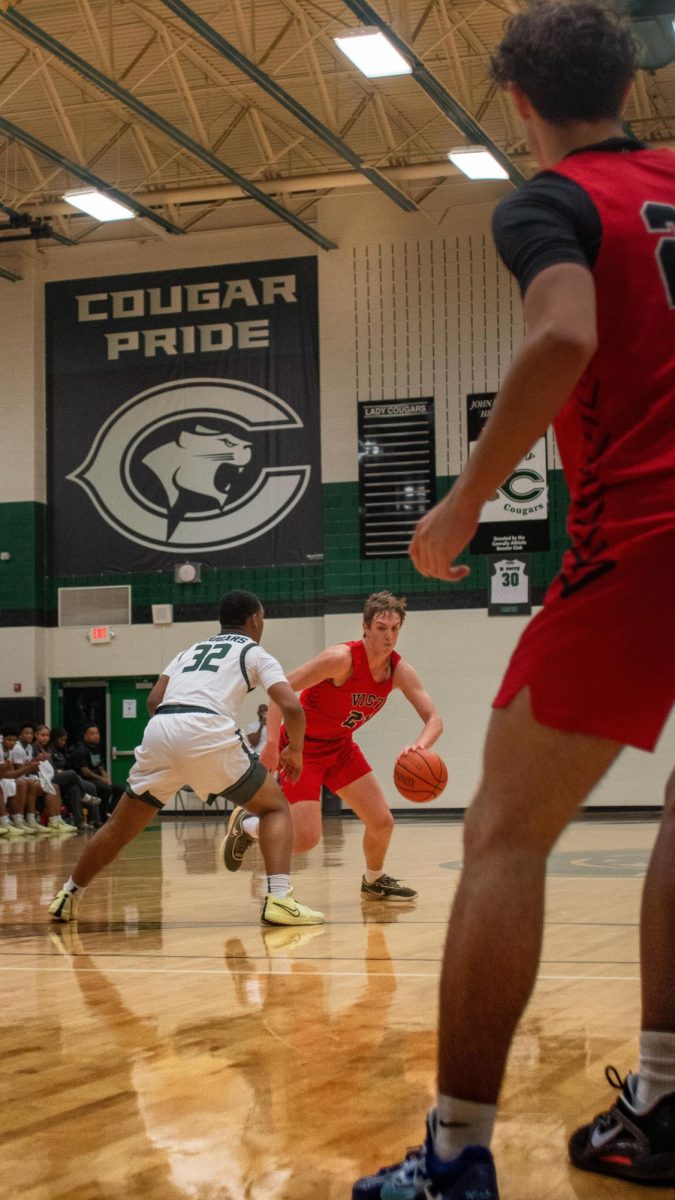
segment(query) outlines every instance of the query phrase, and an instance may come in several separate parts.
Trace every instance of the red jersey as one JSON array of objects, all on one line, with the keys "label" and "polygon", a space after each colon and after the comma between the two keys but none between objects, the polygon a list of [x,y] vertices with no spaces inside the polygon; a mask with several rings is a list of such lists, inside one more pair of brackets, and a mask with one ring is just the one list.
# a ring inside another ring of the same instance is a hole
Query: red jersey
[{"label": "red jersey", "polygon": [[555,420],[555,431],[571,496],[568,527],[573,546],[564,559],[560,583],[564,595],[613,568],[617,558],[634,549],[642,539],[675,530],[675,155],[669,150],[642,150],[621,154],[593,150],[568,156],[553,171],[578,183],[590,197],[600,217],[602,236],[593,271],[597,305],[598,349],[567,404]]},{"label": "red jersey", "polygon": [[345,643],[351,650],[353,672],[345,683],[338,687],[328,679],[301,692],[300,701],[307,719],[306,735],[307,739],[334,740],[347,737],[351,738],[355,730],[373,717],[383,706],[393,687],[394,672],[401,656],[392,650],[390,675],[386,681],[376,682],[371,674],[364,642],[360,640]]}]

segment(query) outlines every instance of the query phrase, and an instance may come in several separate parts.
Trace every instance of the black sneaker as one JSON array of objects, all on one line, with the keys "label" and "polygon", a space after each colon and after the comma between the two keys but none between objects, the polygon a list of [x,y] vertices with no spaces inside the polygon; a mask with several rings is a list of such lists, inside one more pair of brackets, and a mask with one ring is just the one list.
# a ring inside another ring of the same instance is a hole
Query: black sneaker
[{"label": "black sneaker", "polygon": [[226,835],[221,845],[220,850],[226,869],[232,872],[239,870],[246,852],[255,840],[246,833],[242,825],[242,820],[249,814],[241,807],[236,807],[233,811],[229,821]]},{"label": "black sneaker", "polygon": [[611,1109],[596,1116],[590,1124],[581,1127],[570,1138],[568,1150],[571,1162],[580,1169],[605,1174],[636,1183],[657,1186],[675,1185],[675,1093],[667,1094],[645,1113],[637,1113],[633,1105],[633,1075],[622,1080],[615,1068],[610,1066],[605,1069],[605,1075],[611,1086],[621,1090],[621,1095]]},{"label": "black sneaker", "polygon": [[411,901],[417,897],[417,892],[410,888],[402,886],[400,881],[383,873],[379,878],[372,883],[368,883],[364,877],[362,878],[361,891],[361,897],[369,899],[399,902]]}]

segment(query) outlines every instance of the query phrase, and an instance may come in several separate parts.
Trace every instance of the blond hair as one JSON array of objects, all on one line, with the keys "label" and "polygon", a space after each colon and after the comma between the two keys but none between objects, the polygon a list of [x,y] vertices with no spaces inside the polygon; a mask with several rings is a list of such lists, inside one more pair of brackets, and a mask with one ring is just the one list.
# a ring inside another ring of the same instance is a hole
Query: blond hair
[{"label": "blond hair", "polygon": [[407,602],[405,597],[398,597],[387,591],[381,591],[370,595],[365,601],[363,613],[364,625],[369,626],[377,615],[390,612],[399,615],[402,624],[405,618]]}]

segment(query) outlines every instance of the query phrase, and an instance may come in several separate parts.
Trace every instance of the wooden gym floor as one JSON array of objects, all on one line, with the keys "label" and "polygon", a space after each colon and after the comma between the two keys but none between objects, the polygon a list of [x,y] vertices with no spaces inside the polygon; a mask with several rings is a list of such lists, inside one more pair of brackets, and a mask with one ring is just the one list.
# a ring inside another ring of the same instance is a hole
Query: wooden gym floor
[{"label": "wooden gym floor", "polygon": [[[421,819],[398,823],[388,867],[420,890],[416,906],[360,903],[361,827],[355,820],[326,819],[323,846],[295,860],[297,897],[325,911],[330,923],[320,929],[263,931],[259,924],[261,876],[255,850],[237,875],[228,875],[218,859],[223,819],[164,820],[144,833],[88,891],[77,927],[49,925],[44,910],[79,854],[79,838],[0,844],[0,921],[3,1094],[0,1183],[1,1200],[347,1200],[355,1177],[395,1160],[422,1136],[424,1115],[433,1097],[437,982],[448,906],[458,878],[461,825]],[[544,955],[538,984],[513,1048],[495,1144],[503,1200],[629,1200],[639,1189],[573,1170],[566,1162],[565,1137],[578,1123],[608,1106],[613,1095],[604,1080],[603,1065],[613,1062],[622,1073],[637,1065],[639,895],[655,822],[575,823],[563,837],[551,861]],[[673,1199],[671,1190],[649,1189],[652,1200]]]}]

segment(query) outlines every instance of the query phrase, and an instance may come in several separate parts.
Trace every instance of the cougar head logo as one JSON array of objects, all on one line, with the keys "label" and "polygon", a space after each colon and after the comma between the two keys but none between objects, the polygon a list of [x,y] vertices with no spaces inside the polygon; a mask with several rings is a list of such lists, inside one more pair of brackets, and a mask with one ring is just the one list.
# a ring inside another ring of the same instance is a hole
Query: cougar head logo
[{"label": "cougar head logo", "polygon": [[104,520],[131,541],[170,553],[227,548],[255,539],[284,519],[297,504],[309,484],[311,469],[309,464],[283,465],[293,454],[293,431],[303,429],[302,421],[288,403],[262,388],[242,381],[215,379],[193,379],[160,385],[138,394],[114,412],[99,431],[84,462],[67,477],[84,489]]},{"label": "cougar head logo", "polygon": [[140,460],[156,475],[164,490],[168,502],[167,536],[168,541],[189,510],[191,495],[215,500],[221,512],[227,502],[233,480],[216,482],[224,464],[240,474],[252,459],[251,442],[243,440],[230,433],[221,433],[198,425],[194,433],[184,429],[177,437],[149,452]]}]

